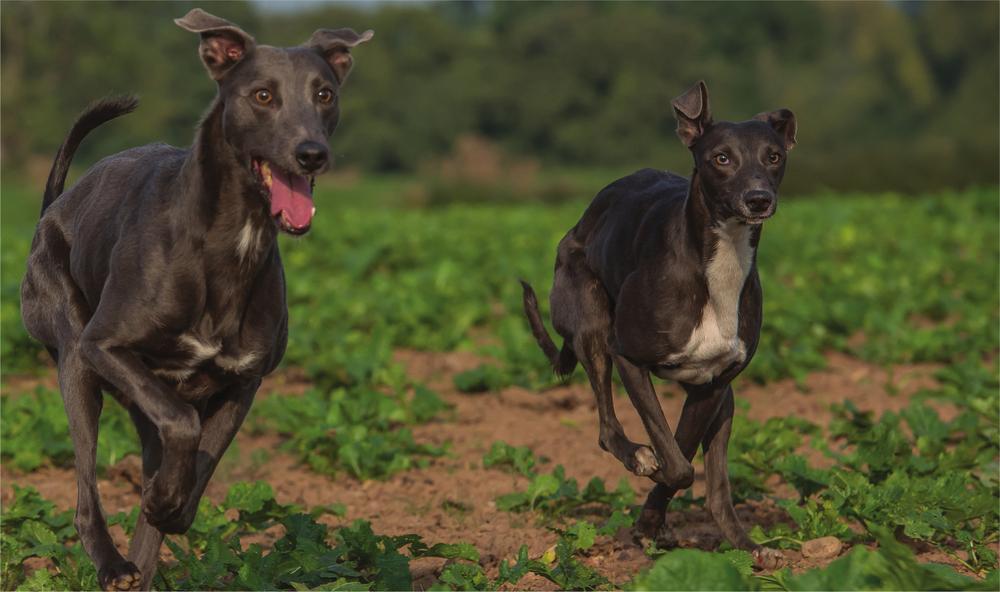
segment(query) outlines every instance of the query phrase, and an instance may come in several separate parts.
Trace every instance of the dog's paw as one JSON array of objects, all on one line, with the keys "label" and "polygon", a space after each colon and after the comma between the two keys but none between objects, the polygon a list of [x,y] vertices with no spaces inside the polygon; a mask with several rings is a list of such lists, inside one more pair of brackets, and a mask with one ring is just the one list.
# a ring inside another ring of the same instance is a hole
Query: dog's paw
[{"label": "dog's paw", "polygon": [[653,451],[648,446],[638,446],[633,454],[634,461],[630,469],[636,476],[645,476],[652,475],[659,467],[658,461]]},{"label": "dog's paw", "polygon": [[638,536],[651,539],[656,538],[659,529],[664,526],[664,513],[653,509],[648,509],[644,508],[636,522],[634,527]]},{"label": "dog's paw", "polygon": [[755,548],[751,551],[755,566],[759,569],[766,570],[774,570],[780,568],[785,562],[785,558],[782,552],[778,550],[759,546]]},{"label": "dog's paw", "polygon": [[633,543],[643,546],[648,542],[654,543],[656,547],[663,550],[676,548],[679,544],[679,540],[675,531],[664,522],[663,515],[652,511],[642,513],[632,529]]},{"label": "dog's paw", "polygon": [[133,563],[122,560],[111,565],[101,570],[98,577],[102,590],[107,592],[140,590],[142,582],[142,575]]}]

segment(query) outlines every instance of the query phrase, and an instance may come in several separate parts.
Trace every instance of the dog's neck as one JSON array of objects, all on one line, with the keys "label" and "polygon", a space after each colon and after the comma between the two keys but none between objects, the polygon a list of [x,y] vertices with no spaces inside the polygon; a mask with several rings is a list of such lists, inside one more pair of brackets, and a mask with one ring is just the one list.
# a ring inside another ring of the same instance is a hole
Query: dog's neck
[{"label": "dog's neck", "polygon": [[182,210],[180,223],[196,229],[197,242],[205,267],[205,280],[208,288],[207,305],[212,310],[232,311],[233,319],[215,319],[215,323],[238,322],[261,271],[277,257],[277,228],[268,215],[268,209],[247,163],[243,163],[223,135],[223,102],[217,98],[200,124],[192,147],[182,168],[180,182],[190,190],[180,193],[186,201]]},{"label": "dog's neck", "polygon": [[[700,181],[697,169],[691,175],[688,193],[684,206],[685,232],[687,242],[697,254],[704,268],[714,255],[716,244],[720,237],[719,229],[727,228],[726,236],[743,235],[742,229],[746,229],[751,249],[755,254],[759,239],[762,225],[748,225],[733,218],[723,218],[713,212],[709,205],[712,196],[707,196]],[[737,230],[742,231],[735,234]]]},{"label": "dog's neck", "polygon": [[252,270],[268,259],[266,255],[276,244],[277,229],[269,216],[264,198],[247,162],[243,162],[225,138],[223,130],[223,102],[217,97],[198,128],[196,138],[182,173],[196,190],[189,193],[188,214],[203,223],[207,238],[205,245],[206,255],[223,263],[234,264],[244,272]]},{"label": "dog's neck", "polygon": [[754,264],[761,226],[751,226],[734,218],[720,219],[713,214],[696,171],[692,174],[688,197],[685,203],[685,230],[688,243],[699,260],[707,281],[710,301],[717,306],[730,308],[737,303],[744,284]]}]

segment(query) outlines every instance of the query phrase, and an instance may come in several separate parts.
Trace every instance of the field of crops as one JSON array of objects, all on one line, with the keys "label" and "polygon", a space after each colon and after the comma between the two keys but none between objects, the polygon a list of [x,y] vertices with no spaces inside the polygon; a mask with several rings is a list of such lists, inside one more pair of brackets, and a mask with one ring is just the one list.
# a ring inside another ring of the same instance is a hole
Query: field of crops
[{"label": "field of crops", "polygon": [[[737,385],[737,420],[730,448],[730,471],[738,513],[757,541],[784,551],[788,565],[774,572],[753,571],[749,554],[728,548],[703,507],[704,481],[698,458],[695,486],[673,501],[667,518],[676,533],[675,545],[635,539],[630,527],[652,482],[632,476],[597,446],[597,413],[581,370],[564,384],[552,376],[521,315],[519,277],[536,285],[546,314],[555,245],[600,185],[587,183],[578,200],[553,204],[455,204],[426,209],[408,208],[391,195],[404,190],[402,180],[332,183],[317,190],[319,210],[312,233],[282,243],[291,316],[289,349],[281,369],[265,383],[243,430],[217,471],[191,532],[167,538],[156,585],[162,589],[766,589],[997,589],[1000,517],[998,347],[1000,340],[1000,202],[996,188],[919,196],[857,195],[784,196],[778,215],[766,225],[758,257],[765,296],[765,322],[760,349]],[[71,518],[76,496],[72,448],[51,365],[19,324],[18,286],[37,211],[35,194],[19,186],[3,187],[0,325],[2,373],[2,589],[95,589],[95,571],[77,541]],[[139,492],[135,437],[126,413],[109,399],[102,419],[99,458],[105,509],[123,550],[135,521]],[[623,396],[616,405],[632,439],[645,440],[639,421]],[[683,401],[676,386],[659,384],[668,418],[675,421]],[[806,541],[833,536],[840,545],[817,554]]]}]

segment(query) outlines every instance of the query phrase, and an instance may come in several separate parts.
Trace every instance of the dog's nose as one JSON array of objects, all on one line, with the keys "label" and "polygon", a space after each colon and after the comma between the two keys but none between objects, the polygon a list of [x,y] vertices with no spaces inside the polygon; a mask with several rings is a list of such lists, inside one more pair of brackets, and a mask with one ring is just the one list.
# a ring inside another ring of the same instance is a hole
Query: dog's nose
[{"label": "dog's nose", "polygon": [[328,150],[326,146],[317,142],[308,141],[299,144],[296,150],[296,159],[306,172],[314,172],[320,169],[326,164],[328,157]]},{"label": "dog's nose", "polygon": [[761,190],[755,190],[747,193],[744,197],[744,204],[751,215],[760,215],[768,213],[772,206],[774,201],[774,196],[770,192]]}]

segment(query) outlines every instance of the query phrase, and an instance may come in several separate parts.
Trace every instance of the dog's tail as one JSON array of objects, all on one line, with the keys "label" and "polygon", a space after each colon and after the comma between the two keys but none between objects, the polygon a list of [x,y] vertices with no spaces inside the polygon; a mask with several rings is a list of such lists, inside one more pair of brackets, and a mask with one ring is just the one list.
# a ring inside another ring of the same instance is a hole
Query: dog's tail
[{"label": "dog's tail", "polygon": [[538,305],[536,294],[530,284],[520,279],[523,289],[523,300],[524,310],[529,322],[533,335],[550,362],[554,371],[561,376],[567,376],[575,369],[577,362],[577,358],[569,343],[564,343],[561,351],[557,348],[548,333],[543,323]]},{"label": "dog's tail", "polygon": [[87,134],[102,124],[113,119],[131,112],[138,106],[138,98],[133,95],[122,95],[102,98],[89,105],[77,119],[58,151],[46,184],[41,211],[44,212],[58,196],[62,194],[69,166],[76,151]]}]

